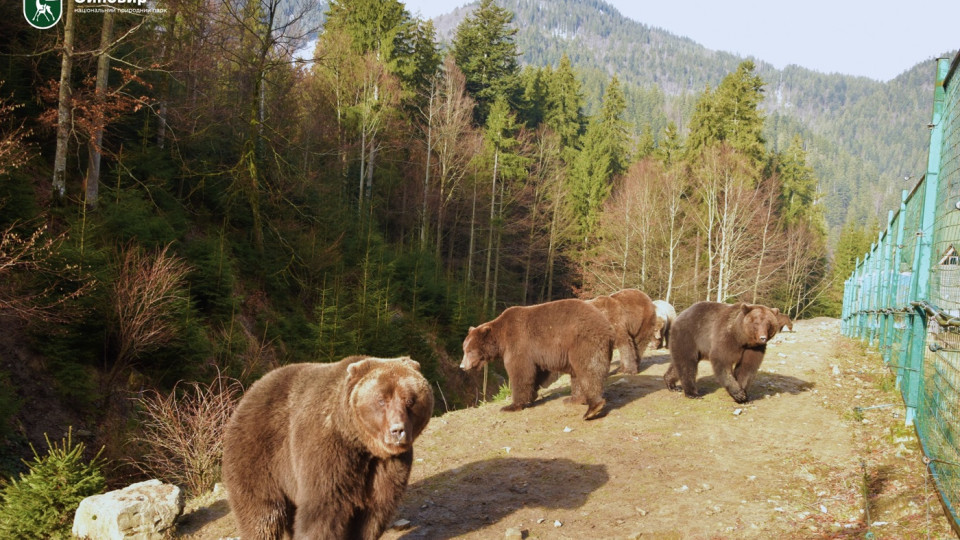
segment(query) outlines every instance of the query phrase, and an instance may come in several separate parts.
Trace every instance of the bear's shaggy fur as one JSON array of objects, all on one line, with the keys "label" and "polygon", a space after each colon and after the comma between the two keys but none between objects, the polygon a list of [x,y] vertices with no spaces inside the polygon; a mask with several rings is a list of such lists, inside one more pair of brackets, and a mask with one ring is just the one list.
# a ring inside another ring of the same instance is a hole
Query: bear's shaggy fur
[{"label": "bear's shaggy fur", "polygon": [[637,374],[643,354],[657,330],[657,319],[655,307],[648,295],[636,289],[625,289],[608,296],[600,296],[588,301],[601,311],[611,324],[615,333],[615,346],[619,352],[622,371],[628,374]]},{"label": "bear's shaggy fur", "polygon": [[419,364],[408,358],[384,359],[365,357],[350,357],[333,364],[292,364],[270,371],[247,391],[226,427],[224,438],[223,475],[231,507],[244,540],[346,538],[376,539],[384,532],[405,490],[413,461],[413,442],[426,426],[433,412],[433,396],[429,384],[419,371]]},{"label": "bear's shaggy fur", "polygon": [[677,315],[674,307],[664,300],[657,300],[652,302],[655,306],[658,329],[653,337],[656,339],[656,349],[660,349],[669,346],[669,336],[670,328]]},{"label": "bear's shaggy fur", "polygon": [[614,338],[613,330],[600,311],[582,300],[565,299],[532,306],[518,306],[507,308],[496,319],[469,329],[463,344],[464,355],[460,367],[465,370],[473,369],[487,362],[502,359],[508,375],[513,403],[504,407],[504,411],[518,411],[536,399],[538,387],[552,372],[570,374],[572,392],[567,403],[586,403],[589,407],[583,418],[590,419],[600,415],[606,402],[602,396],[604,383],[610,364]]},{"label": "bear's shaggy fur", "polygon": [[663,378],[668,388],[677,390],[677,381],[687,397],[700,397],[695,383],[698,363],[701,359],[709,358],[718,381],[739,404],[748,401],[747,391],[762,362],[767,344],[781,327],[777,317],[779,310],[764,306],[739,303],[732,305],[714,302],[698,302],[679,314],[672,326],[670,342],[671,364]]},{"label": "bear's shaggy fur", "polygon": [[781,331],[785,328],[791,332],[793,331],[793,322],[790,317],[785,314],[781,312],[777,316]]}]

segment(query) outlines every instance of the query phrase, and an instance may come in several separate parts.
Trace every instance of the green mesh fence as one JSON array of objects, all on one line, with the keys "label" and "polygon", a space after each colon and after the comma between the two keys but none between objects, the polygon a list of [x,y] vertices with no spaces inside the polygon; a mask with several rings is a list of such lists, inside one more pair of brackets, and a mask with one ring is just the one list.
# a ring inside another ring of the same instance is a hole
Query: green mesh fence
[{"label": "green mesh fence", "polygon": [[915,425],[932,475],[955,527],[960,526],[960,343],[960,80],[960,54],[952,60],[938,59],[927,172],[911,192],[904,191],[899,211],[890,211],[887,226],[845,283],[842,324],[844,335],[858,338],[877,348],[893,372],[905,402],[907,423]]}]

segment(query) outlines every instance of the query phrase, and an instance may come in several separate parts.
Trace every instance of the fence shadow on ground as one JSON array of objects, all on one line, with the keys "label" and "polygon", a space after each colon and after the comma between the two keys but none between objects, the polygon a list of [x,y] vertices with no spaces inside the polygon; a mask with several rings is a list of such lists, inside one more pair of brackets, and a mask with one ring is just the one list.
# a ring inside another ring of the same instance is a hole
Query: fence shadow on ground
[{"label": "fence shadow on ground", "polygon": [[410,485],[397,516],[411,521],[411,528],[400,537],[407,540],[449,538],[467,534],[504,519],[520,509],[531,507],[541,507],[547,509],[575,509],[584,505],[591,493],[607,483],[609,476],[605,465],[578,463],[568,459],[549,459],[500,457],[471,463],[445,471]]}]

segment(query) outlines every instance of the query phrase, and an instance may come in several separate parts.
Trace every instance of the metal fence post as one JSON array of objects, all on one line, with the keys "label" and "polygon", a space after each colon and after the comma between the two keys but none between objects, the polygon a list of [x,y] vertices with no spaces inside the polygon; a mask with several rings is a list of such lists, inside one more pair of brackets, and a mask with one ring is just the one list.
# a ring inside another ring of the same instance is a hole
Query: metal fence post
[{"label": "metal fence post", "polygon": [[891,209],[888,213],[888,224],[883,234],[882,245],[882,270],[880,276],[880,286],[878,292],[878,304],[879,316],[881,321],[878,327],[878,348],[883,358],[887,349],[887,328],[892,323],[888,300],[888,291],[891,286],[890,264],[891,242],[891,231],[894,217],[894,213]]},{"label": "metal fence post", "polygon": [[[897,305],[900,280],[900,274],[899,263],[901,248],[903,244],[906,215],[906,203],[909,192],[906,190],[902,190],[900,207],[897,222],[897,229],[895,243],[892,250],[891,261],[891,270],[890,275],[891,285],[888,292],[888,299],[887,303],[891,310],[905,307]],[[889,326],[888,324],[886,342],[889,348],[883,357],[886,363],[890,363],[893,358],[893,344],[899,335],[895,331],[896,317],[892,313]]]}]

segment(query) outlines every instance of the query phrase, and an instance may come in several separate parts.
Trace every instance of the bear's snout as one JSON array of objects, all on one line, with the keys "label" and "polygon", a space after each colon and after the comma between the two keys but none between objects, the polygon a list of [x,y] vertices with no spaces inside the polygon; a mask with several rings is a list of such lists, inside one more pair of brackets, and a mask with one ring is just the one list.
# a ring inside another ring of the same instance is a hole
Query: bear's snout
[{"label": "bear's snout", "polygon": [[389,433],[391,437],[396,444],[404,444],[407,439],[407,432],[404,423],[395,423],[390,426]]},{"label": "bear's snout", "polygon": [[766,343],[767,339],[767,336],[765,335],[760,335],[758,338],[759,343],[763,344]]}]

